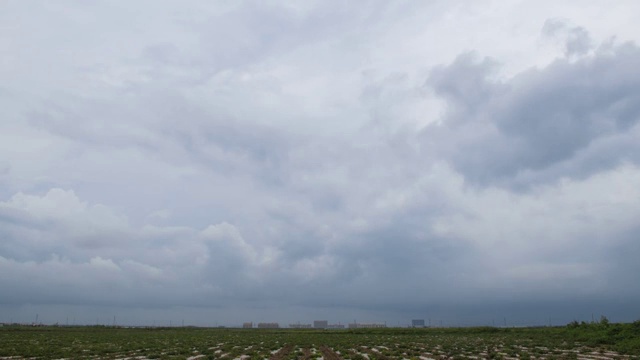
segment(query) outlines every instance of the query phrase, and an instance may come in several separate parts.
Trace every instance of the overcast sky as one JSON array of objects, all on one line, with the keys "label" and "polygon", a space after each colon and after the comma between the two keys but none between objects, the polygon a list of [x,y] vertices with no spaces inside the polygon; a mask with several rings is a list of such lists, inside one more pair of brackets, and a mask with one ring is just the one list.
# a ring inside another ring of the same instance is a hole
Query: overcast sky
[{"label": "overcast sky", "polygon": [[247,321],[310,322],[316,319],[404,324],[417,317],[448,324],[558,324],[606,315],[613,321],[640,320],[640,29],[638,1],[295,1],[6,1],[0,1],[0,321],[27,321],[93,323],[168,324],[229,325]]}]

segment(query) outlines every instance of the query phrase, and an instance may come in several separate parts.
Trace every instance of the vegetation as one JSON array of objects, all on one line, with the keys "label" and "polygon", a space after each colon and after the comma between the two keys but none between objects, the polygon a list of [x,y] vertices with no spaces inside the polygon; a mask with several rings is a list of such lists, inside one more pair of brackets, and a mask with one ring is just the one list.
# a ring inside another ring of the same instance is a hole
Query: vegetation
[{"label": "vegetation", "polygon": [[495,359],[601,360],[640,359],[640,320],[630,324],[611,324],[605,318],[597,323],[572,323],[564,327],[524,328],[496,328],[490,327],[468,328],[396,329],[363,329],[330,331],[281,329],[277,330],[184,328],[152,328],[66,327],[40,327],[10,326],[0,327],[0,358],[75,359],[184,359],[188,358],[230,360],[308,360],[312,359],[337,360],[362,360]]}]

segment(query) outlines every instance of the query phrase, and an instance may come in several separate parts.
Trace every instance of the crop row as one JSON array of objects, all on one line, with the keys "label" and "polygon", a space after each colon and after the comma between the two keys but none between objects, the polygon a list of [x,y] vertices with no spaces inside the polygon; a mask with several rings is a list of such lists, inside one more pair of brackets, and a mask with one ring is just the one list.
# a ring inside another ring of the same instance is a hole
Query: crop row
[{"label": "crop row", "polygon": [[625,332],[605,329],[608,337],[602,337],[602,330],[592,329],[545,328],[541,329],[497,329],[493,328],[473,329],[396,329],[348,331],[262,330],[180,328],[148,329],[132,329],[97,327],[67,327],[54,328],[6,327],[0,330],[0,359],[158,359],[273,360],[468,360],[484,359],[521,360],[613,360],[640,359],[640,336],[621,336]]}]

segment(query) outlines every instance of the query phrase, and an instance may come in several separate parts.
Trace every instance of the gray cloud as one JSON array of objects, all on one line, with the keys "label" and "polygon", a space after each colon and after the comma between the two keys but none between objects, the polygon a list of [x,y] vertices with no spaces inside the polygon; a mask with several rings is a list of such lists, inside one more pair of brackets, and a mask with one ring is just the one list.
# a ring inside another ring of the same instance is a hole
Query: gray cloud
[{"label": "gray cloud", "polygon": [[542,34],[546,36],[553,37],[557,36],[562,38],[565,42],[565,56],[583,55],[590,51],[593,45],[590,37],[586,29],[578,26],[572,27],[567,24],[567,22],[560,19],[548,19],[544,24],[542,30]]},{"label": "gray cloud", "polygon": [[[450,102],[452,110],[441,125],[432,126],[424,130],[425,142],[447,151],[453,165],[472,181],[526,187],[541,181],[552,181],[561,177],[585,177],[601,170],[617,166],[626,161],[637,162],[635,141],[629,142],[622,140],[636,133],[640,108],[634,104],[640,90],[640,79],[632,64],[639,60],[640,50],[633,44],[624,44],[608,49],[601,49],[594,55],[572,62],[560,59],[542,69],[532,69],[504,82],[495,82],[488,79],[488,59],[478,63],[469,55],[463,55],[447,67],[436,70],[427,83]],[[626,144],[627,149],[620,149],[621,144]]]},{"label": "gray cloud", "polygon": [[[527,16],[481,3],[460,9],[439,1],[424,5],[366,3],[354,6],[324,2],[291,6],[264,4],[211,5],[196,1],[177,6],[168,2],[124,7],[116,2],[88,4],[51,3],[37,10],[12,2],[0,18],[10,31],[0,36],[3,86],[0,106],[0,252],[0,316],[31,321],[34,310],[53,323],[75,313],[86,322],[112,315],[147,324],[163,315],[204,325],[245,321],[308,321],[318,317],[339,321],[404,321],[411,317],[426,317],[464,324],[485,324],[504,315],[530,325],[553,314],[559,322],[594,311],[615,312],[618,320],[633,320],[638,312],[638,288],[630,274],[637,272],[634,236],[640,219],[638,93],[639,48],[632,42],[608,41],[613,34],[635,42],[636,24],[615,10],[597,18],[607,31],[588,21],[589,6],[567,21],[548,20],[550,15],[568,17],[566,10],[536,5]],[[625,294],[620,303],[613,303],[609,294]],[[561,40],[561,50],[548,44]]]}]

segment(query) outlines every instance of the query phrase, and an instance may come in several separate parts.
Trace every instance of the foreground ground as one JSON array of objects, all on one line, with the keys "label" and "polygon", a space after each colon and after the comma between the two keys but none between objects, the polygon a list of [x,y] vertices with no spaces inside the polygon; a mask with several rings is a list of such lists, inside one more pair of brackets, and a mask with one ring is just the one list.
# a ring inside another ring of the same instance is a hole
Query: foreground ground
[{"label": "foreground ground", "polygon": [[132,329],[100,327],[31,327],[7,326],[0,328],[0,359],[24,359],[28,358],[49,359],[200,359],[241,360],[363,360],[500,359],[573,359],[577,360],[640,359],[640,321],[632,324],[588,324],[558,328],[528,328],[508,329],[486,328],[438,329],[391,329],[330,331],[312,330],[277,330],[177,328]]}]

